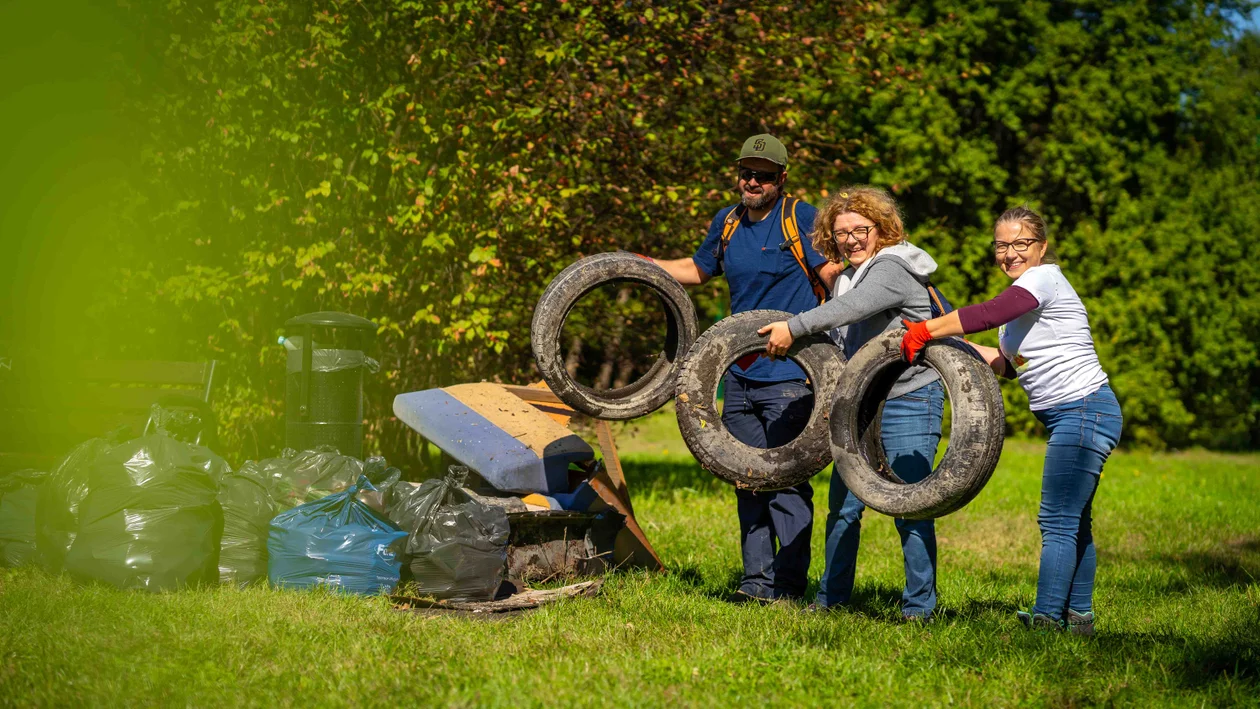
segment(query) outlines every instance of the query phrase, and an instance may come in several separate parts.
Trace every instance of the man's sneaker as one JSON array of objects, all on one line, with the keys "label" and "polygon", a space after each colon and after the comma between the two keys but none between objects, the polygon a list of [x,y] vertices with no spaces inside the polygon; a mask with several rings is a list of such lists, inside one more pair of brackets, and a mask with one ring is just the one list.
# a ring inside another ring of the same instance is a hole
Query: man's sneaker
[{"label": "man's sneaker", "polygon": [[1092,611],[1082,614],[1070,609],[1066,613],[1066,623],[1067,631],[1073,634],[1088,636],[1094,636],[1094,621],[1095,617]]},{"label": "man's sneaker", "polygon": [[774,602],[775,599],[758,596],[749,593],[742,590],[738,590],[728,595],[725,600],[729,603],[738,604],[755,603],[763,605],[768,605]]},{"label": "man's sneaker", "polygon": [[1063,626],[1062,622],[1040,613],[1031,613],[1023,611],[1017,611],[1017,617],[1022,624],[1028,629],[1038,631],[1063,631]]},{"label": "man's sneaker", "polygon": [[930,613],[928,614],[902,614],[902,622],[911,625],[926,626],[932,623],[934,620],[934,615]]}]

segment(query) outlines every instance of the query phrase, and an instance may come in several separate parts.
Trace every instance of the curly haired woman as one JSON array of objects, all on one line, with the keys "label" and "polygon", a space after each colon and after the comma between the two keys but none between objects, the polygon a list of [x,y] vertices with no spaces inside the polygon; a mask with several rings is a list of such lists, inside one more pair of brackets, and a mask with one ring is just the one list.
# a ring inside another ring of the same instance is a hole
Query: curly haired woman
[{"label": "curly haired woman", "polygon": [[[930,255],[906,241],[901,213],[893,197],[881,189],[863,186],[844,189],[833,196],[817,216],[812,238],[815,249],[833,263],[848,263],[833,289],[833,298],[817,308],[763,328],[760,333],[768,336],[767,353],[776,356],[784,355],[798,337],[839,328],[838,339],[849,357],[874,336],[900,326],[903,319],[925,319],[931,315],[927,282],[937,265]],[[882,441],[893,470],[906,482],[918,482],[930,474],[941,432],[944,390],[937,374],[925,365],[911,366],[895,383],[883,410]],[[864,504],[848,490],[838,472],[833,472],[829,497],[830,509],[826,524],[826,560],[815,608],[833,608],[848,603],[852,596]],[[901,539],[906,580],[901,611],[906,620],[927,622],[936,608],[936,541],[933,521],[894,520]]]}]

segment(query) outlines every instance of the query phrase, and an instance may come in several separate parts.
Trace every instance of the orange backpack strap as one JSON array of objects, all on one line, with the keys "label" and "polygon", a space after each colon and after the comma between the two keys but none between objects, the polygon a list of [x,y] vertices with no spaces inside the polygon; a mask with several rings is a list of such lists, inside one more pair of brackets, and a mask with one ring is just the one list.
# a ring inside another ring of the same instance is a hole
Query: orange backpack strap
[{"label": "orange backpack strap", "polygon": [[746,211],[746,207],[740,204],[730,211],[724,221],[723,229],[717,255],[717,259],[719,262],[723,260],[726,248],[739,225]]},{"label": "orange backpack strap", "polygon": [[782,229],[792,254],[799,265],[804,271],[810,283],[812,290],[820,305],[826,301],[828,296],[828,291],[818,275],[807,264],[803,244],[800,238],[799,227],[796,215],[796,209],[800,200],[792,197],[785,197],[785,202],[781,213],[782,217]]}]

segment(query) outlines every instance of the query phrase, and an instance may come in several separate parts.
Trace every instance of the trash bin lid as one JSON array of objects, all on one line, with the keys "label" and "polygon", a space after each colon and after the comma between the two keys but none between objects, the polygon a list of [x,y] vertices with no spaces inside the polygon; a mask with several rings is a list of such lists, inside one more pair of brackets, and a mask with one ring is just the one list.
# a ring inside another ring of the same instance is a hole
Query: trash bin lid
[{"label": "trash bin lid", "polygon": [[321,311],[300,315],[292,318],[285,322],[285,330],[295,330],[300,327],[307,326],[337,328],[345,328],[377,331],[377,325],[371,321],[353,314],[331,311]]}]

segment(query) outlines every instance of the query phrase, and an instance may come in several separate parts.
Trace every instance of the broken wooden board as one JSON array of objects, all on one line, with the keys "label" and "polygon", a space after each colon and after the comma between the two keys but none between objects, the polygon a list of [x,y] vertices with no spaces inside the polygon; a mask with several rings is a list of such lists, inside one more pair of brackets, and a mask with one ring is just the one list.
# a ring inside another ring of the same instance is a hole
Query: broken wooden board
[{"label": "broken wooden board", "polygon": [[506,613],[531,609],[557,602],[564,599],[594,597],[602,590],[603,580],[597,579],[553,589],[529,589],[500,600],[478,602],[468,601],[440,600],[391,594],[390,598],[396,610],[437,610],[460,611],[468,613],[489,614]]}]

